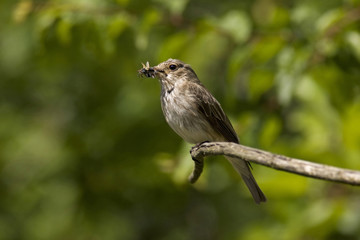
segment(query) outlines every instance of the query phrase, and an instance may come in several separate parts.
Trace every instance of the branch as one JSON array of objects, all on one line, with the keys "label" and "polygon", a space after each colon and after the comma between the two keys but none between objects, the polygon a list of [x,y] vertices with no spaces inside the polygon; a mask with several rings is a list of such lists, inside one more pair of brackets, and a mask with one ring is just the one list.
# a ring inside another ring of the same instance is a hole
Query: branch
[{"label": "branch", "polygon": [[337,182],[353,185],[360,185],[360,171],[349,170],[322,164],[314,163],[307,161],[292,158],[249,147],[234,143],[224,142],[207,142],[195,146],[191,149],[190,153],[195,163],[195,167],[189,178],[190,183],[195,183],[200,176],[203,169],[203,163],[204,157],[212,155],[224,155],[237,158],[251,162],[257,163],[268,167],[301,175],[314,178]]}]

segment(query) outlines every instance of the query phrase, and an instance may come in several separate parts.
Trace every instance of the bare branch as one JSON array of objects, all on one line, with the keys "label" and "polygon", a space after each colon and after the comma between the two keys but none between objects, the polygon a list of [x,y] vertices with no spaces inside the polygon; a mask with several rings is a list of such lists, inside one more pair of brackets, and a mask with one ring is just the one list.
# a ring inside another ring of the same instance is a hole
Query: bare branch
[{"label": "bare branch", "polygon": [[212,155],[224,155],[241,159],[251,162],[257,163],[268,167],[301,175],[314,178],[337,182],[353,185],[360,185],[360,171],[349,170],[322,164],[292,158],[245,146],[239,144],[226,142],[207,142],[193,147],[190,152],[195,163],[195,167],[193,172],[189,178],[189,182],[194,183],[200,177],[203,167],[203,163],[204,157]]}]

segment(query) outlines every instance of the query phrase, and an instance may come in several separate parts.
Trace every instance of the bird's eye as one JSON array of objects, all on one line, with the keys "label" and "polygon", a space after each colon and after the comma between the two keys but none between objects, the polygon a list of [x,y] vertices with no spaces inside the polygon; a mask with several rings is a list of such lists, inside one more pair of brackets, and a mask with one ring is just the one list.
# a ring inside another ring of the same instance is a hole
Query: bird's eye
[{"label": "bird's eye", "polygon": [[171,64],[170,66],[169,64],[169,69],[172,70],[176,70],[177,69],[177,65],[173,64]]}]

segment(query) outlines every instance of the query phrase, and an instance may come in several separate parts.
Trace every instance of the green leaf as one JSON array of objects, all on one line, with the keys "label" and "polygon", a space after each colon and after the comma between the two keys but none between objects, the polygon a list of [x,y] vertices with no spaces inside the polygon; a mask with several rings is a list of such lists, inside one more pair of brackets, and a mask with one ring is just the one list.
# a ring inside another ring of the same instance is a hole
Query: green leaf
[{"label": "green leaf", "polygon": [[335,23],[341,19],[344,15],[344,10],[341,8],[337,8],[326,12],[317,20],[315,24],[317,29],[318,33],[322,34],[323,33],[330,27]]},{"label": "green leaf", "polygon": [[244,42],[249,39],[252,29],[251,22],[249,18],[246,13],[242,12],[243,11],[232,10],[224,15],[221,19],[217,20],[219,21],[217,25],[222,30],[228,34],[233,38],[235,42],[239,43]]},{"label": "green leaf", "polygon": [[356,31],[351,31],[347,33],[346,34],[345,39],[346,37],[346,42],[350,47],[352,50],[354,54],[360,63],[360,33]]},{"label": "green leaf", "polygon": [[108,36],[112,39],[114,39],[118,37],[126,28],[129,24],[129,16],[125,14],[118,14],[112,18],[111,19],[109,22],[107,30]]},{"label": "green leaf", "polygon": [[57,34],[59,39],[62,44],[66,45],[70,43],[71,41],[72,36],[71,35],[72,24],[71,22],[64,19],[60,19],[60,20],[57,25]]}]

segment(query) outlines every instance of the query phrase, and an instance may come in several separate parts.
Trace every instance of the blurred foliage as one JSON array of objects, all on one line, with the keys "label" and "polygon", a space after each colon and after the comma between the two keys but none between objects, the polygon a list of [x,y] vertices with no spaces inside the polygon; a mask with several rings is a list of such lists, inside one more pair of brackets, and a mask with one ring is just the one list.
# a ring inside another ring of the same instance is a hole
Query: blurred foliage
[{"label": "blurred foliage", "polygon": [[136,70],[147,60],[152,66],[169,58],[178,58],[192,65],[200,78],[221,103],[232,121],[243,144],[302,159],[353,169],[360,169],[360,0],[333,0],[323,1],[297,0],[287,1],[267,0],[245,1],[133,0],[47,0],[0,1],[0,239],[102,239],[172,239],[360,239],[360,196],[358,188],[298,176],[254,165],[254,175],[268,198],[267,204],[256,205],[234,170],[223,158],[209,158],[200,181],[193,186],[186,181],[193,165],[188,151],[191,146],[186,144],[166,125],[160,109],[159,84],[155,80],[138,78]]}]

